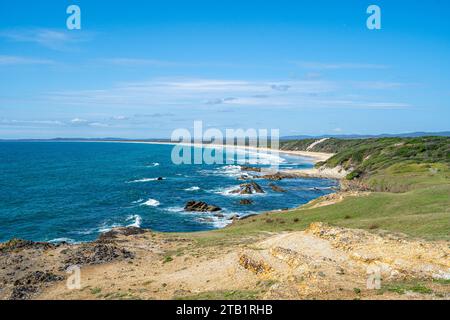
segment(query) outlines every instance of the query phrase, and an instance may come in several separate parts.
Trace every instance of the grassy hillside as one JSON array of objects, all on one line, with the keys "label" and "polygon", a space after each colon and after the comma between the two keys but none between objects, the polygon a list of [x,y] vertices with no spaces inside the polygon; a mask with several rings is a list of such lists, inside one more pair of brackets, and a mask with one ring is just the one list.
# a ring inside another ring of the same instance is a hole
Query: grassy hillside
[{"label": "grassy hillside", "polygon": [[[450,240],[450,137],[426,137],[424,138],[394,138],[351,140],[330,139],[315,147],[313,151],[337,152],[335,156],[320,165],[331,167],[340,165],[347,169],[353,168],[355,173],[347,177],[352,183],[366,185],[374,192],[364,196],[347,197],[341,202],[329,206],[316,207],[312,204],[291,211],[266,214],[239,221],[227,228],[213,232],[201,233],[196,236],[199,241],[206,245],[212,243],[228,243],[262,233],[304,229],[312,222],[327,222],[338,226],[405,233],[412,236],[428,239]],[[286,149],[305,150],[314,140],[284,142],[282,148]]]}]

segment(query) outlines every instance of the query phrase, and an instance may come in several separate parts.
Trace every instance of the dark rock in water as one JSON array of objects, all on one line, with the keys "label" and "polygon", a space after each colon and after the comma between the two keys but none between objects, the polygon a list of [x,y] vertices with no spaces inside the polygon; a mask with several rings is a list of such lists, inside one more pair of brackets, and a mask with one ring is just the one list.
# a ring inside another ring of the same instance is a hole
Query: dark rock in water
[{"label": "dark rock in water", "polygon": [[233,215],[229,217],[228,220],[235,220],[239,219],[239,215]]},{"label": "dark rock in water", "polygon": [[163,177],[159,177],[158,176],[157,181],[162,181],[165,179]]},{"label": "dark rock in water", "polygon": [[252,182],[240,185],[239,189],[234,190],[229,193],[236,194],[244,194],[265,193],[261,187],[261,186],[256,183],[257,182],[252,181]]},{"label": "dark rock in water", "polygon": [[260,177],[263,179],[278,181],[283,180],[284,178],[283,176],[277,173],[278,174],[265,175]]},{"label": "dark rock in water", "polygon": [[241,171],[248,171],[257,172],[261,172],[261,168],[255,167],[245,166],[241,166]]},{"label": "dark rock in water", "polygon": [[31,298],[35,294],[39,291],[41,286],[52,282],[62,281],[65,278],[62,276],[53,274],[49,272],[35,271],[20,279],[14,282],[14,287],[10,296],[9,299],[14,300],[26,300]]},{"label": "dark rock in water", "polygon": [[219,213],[217,213],[213,215],[216,217],[219,218],[224,218],[224,215]]},{"label": "dark rock in water", "polygon": [[253,204],[253,201],[248,199],[243,199],[242,201],[241,199],[239,203],[242,205],[249,205]]},{"label": "dark rock in water", "polygon": [[278,173],[260,176],[261,179],[271,180],[275,181],[279,181],[285,179],[294,179],[299,177],[291,174],[276,172]]},{"label": "dark rock in water", "polygon": [[101,234],[99,237],[98,241],[100,242],[107,241],[115,239],[120,235],[127,236],[142,234],[147,232],[146,230],[136,227],[130,226],[132,227],[126,227],[116,228],[109,231]]},{"label": "dark rock in water", "polygon": [[243,181],[247,180],[250,180],[254,178],[254,177],[251,176],[246,174],[247,175],[242,175],[238,178],[236,179],[239,180],[245,180]]},{"label": "dark rock in water", "polygon": [[133,259],[135,254],[125,249],[112,244],[94,243],[89,243],[79,247],[74,251],[70,251],[66,252],[67,257],[64,261],[64,270],[73,265],[90,265],[101,264],[117,260],[126,259]]},{"label": "dark rock in water", "polygon": [[185,206],[184,210],[186,211],[197,212],[215,212],[223,210],[219,207],[212,205],[208,205],[207,203],[199,201],[189,201]]},{"label": "dark rock in water", "polygon": [[282,193],[286,192],[286,190],[272,183],[269,184],[269,185],[273,191]]}]

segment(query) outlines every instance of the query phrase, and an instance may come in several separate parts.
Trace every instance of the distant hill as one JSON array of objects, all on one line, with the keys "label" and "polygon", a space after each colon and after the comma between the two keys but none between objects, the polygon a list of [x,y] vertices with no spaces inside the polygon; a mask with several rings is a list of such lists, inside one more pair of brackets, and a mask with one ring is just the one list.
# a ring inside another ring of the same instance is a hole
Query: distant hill
[{"label": "distant hill", "polygon": [[408,137],[415,138],[413,137],[436,136],[441,136],[450,137],[450,131],[445,131],[443,132],[417,132],[398,134],[390,134],[368,135],[360,135],[356,134],[342,135],[320,135],[316,136],[312,135],[305,135],[289,136],[281,137],[281,140],[292,140],[313,139],[333,138],[342,139],[352,139],[375,138],[399,137],[407,138]]}]

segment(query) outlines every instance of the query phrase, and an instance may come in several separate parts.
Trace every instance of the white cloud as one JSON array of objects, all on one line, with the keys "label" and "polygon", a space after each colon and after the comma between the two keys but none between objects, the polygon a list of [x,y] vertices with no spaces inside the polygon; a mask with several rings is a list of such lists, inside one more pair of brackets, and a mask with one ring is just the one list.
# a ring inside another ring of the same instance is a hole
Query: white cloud
[{"label": "white cloud", "polygon": [[43,125],[46,126],[63,126],[64,124],[65,123],[57,120],[27,120],[7,119],[0,119],[0,125],[17,126]]},{"label": "white cloud", "polygon": [[70,121],[73,124],[84,124],[88,122],[87,120],[78,118],[75,118]]},{"label": "white cloud", "polygon": [[74,44],[85,41],[91,38],[92,34],[87,32],[79,33],[70,32],[69,30],[62,30],[39,28],[30,28],[28,29],[13,29],[0,31],[0,36],[11,41],[32,43],[51,49],[64,51],[72,48]]},{"label": "white cloud", "polygon": [[118,116],[113,116],[112,115],[111,120],[116,120],[120,121],[124,120],[128,120],[129,118],[125,116],[120,115]]},{"label": "white cloud", "polygon": [[400,88],[405,86],[408,84],[397,82],[376,81],[362,81],[358,82],[355,82],[354,85],[355,87],[363,89],[380,90],[391,89]]},{"label": "white cloud", "polygon": [[50,65],[55,64],[55,62],[51,60],[46,59],[28,58],[30,57],[14,56],[0,55],[0,66],[21,65]]},{"label": "white cloud", "polygon": [[180,64],[173,62],[154,59],[131,58],[111,58],[109,59],[104,59],[102,60],[103,62],[111,64],[120,66],[135,67],[149,66],[160,67],[169,67],[180,66]]},{"label": "white cloud", "polygon": [[389,67],[382,65],[377,64],[359,63],[326,63],[322,62],[302,61],[295,61],[292,63],[299,67],[307,69],[324,70],[350,69],[385,69]]},{"label": "white cloud", "polygon": [[87,124],[92,127],[107,127],[110,125],[103,123],[97,122],[94,122]]},{"label": "white cloud", "polygon": [[[147,110],[151,110],[155,113],[172,112],[173,108],[204,108],[208,106],[212,108],[219,105],[228,105],[232,107],[291,108],[343,108],[366,109],[397,109],[411,107],[403,101],[380,101],[378,93],[370,95],[367,91],[364,95],[359,90],[361,85],[357,82],[337,82],[321,80],[290,80],[281,82],[248,80],[192,79],[179,79],[157,79],[148,81],[127,83],[120,83],[113,87],[95,90],[65,91],[48,93],[43,98],[46,102],[58,105],[65,105],[85,107],[95,107],[114,108],[131,111],[137,114],[147,114]],[[368,89],[377,90],[395,88],[401,84],[384,82],[369,82]],[[354,91],[360,93],[355,95]]]}]

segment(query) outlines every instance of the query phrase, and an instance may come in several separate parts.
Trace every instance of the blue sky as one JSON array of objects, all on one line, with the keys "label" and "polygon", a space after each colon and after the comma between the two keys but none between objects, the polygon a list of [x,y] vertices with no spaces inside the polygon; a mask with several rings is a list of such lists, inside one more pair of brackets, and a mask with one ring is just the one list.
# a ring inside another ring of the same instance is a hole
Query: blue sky
[{"label": "blue sky", "polygon": [[[450,130],[450,3],[445,0],[423,1],[369,1],[357,0],[335,1],[140,1],[136,0],[120,1],[92,0],[86,1],[50,1],[0,0],[0,138],[105,137],[122,137],[135,138],[168,137],[175,128],[192,128],[194,120],[203,120],[205,127],[230,128],[279,128],[282,135],[311,134],[368,134]],[[72,4],[80,5],[82,13],[82,30],[66,30],[66,8]],[[372,3],[381,7],[382,30],[368,30],[366,26],[366,9]]]}]

